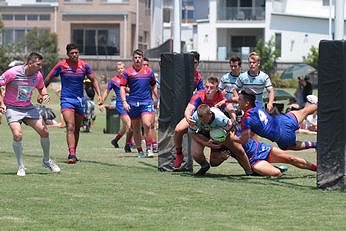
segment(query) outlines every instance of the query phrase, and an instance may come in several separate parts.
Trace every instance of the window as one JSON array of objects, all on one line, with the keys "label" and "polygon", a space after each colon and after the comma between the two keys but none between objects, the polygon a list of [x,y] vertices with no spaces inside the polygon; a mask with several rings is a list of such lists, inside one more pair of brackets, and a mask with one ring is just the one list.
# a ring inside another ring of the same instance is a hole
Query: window
[{"label": "window", "polygon": [[163,21],[164,23],[168,23],[172,20],[170,19],[171,17],[171,9],[167,8],[164,8],[163,11]]},{"label": "window", "polygon": [[2,20],[13,20],[13,15],[11,14],[3,14],[2,16]]},{"label": "window", "polygon": [[[329,2],[331,0],[322,0],[322,5],[325,6],[329,6],[330,5]],[[334,5],[334,1],[336,0],[332,0],[331,6],[332,5],[333,6]]]},{"label": "window", "polygon": [[72,42],[78,45],[81,54],[88,55],[119,55],[120,39],[120,32],[119,25],[113,27],[107,28],[76,28],[79,26],[73,26],[76,27],[72,29]]},{"label": "window", "polygon": [[24,14],[15,14],[14,17],[15,20],[18,21],[24,21],[26,17],[25,16]]},{"label": "window", "polygon": [[34,14],[35,15],[27,15],[27,20],[32,21],[37,21],[38,19],[38,15]]},{"label": "window", "polygon": [[91,2],[94,0],[64,0],[65,3],[84,3]]},{"label": "window", "polygon": [[281,48],[282,50],[281,43],[281,35],[282,37],[281,33],[275,33],[275,50],[276,48],[279,52],[279,57],[281,57]]},{"label": "window", "polygon": [[49,21],[50,19],[50,15],[48,14],[43,14],[39,15],[39,20],[44,21]]},{"label": "window", "polygon": [[27,33],[32,29],[30,28],[15,29],[11,28],[6,28],[3,30],[2,43],[3,44],[7,44],[11,45],[15,44],[19,44],[22,52],[27,52],[27,49],[25,43],[25,39],[26,33]]}]

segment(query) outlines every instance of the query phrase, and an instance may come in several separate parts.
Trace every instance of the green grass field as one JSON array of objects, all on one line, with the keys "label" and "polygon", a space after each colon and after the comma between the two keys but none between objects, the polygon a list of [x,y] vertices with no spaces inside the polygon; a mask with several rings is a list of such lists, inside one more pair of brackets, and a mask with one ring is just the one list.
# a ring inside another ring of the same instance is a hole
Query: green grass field
[{"label": "green grass field", "polygon": [[[59,164],[62,170],[61,174],[53,174],[41,166],[41,151],[38,135],[31,129],[24,126],[24,149],[27,174],[24,178],[16,176],[17,167],[12,148],[12,137],[4,120],[0,128],[0,230],[151,230],[314,230],[344,230],[346,223],[346,206],[345,193],[340,191],[324,191],[316,188],[316,173],[291,167],[282,178],[252,177],[244,176],[242,170],[234,159],[230,159],[217,168],[211,168],[205,177],[196,177],[190,173],[164,173],[157,171],[157,157],[150,159],[137,159],[135,151],[131,154],[124,153],[123,149],[114,149],[110,142],[113,134],[103,134],[102,130],[105,126],[105,114],[97,112],[96,124],[91,133],[81,133],[80,143],[77,151],[81,161],[75,165],[66,165],[67,150],[65,139],[65,129],[50,128],[52,158]],[[316,153],[312,151],[303,151],[295,153],[312,161],[316,161]],[[57,99],[53,99],[51,106],[57,113],[58,109]],[[313,136],[298,136],[303,139],[317,139]],[[198,166],[194,164],[194,171],[198,170]]]}]

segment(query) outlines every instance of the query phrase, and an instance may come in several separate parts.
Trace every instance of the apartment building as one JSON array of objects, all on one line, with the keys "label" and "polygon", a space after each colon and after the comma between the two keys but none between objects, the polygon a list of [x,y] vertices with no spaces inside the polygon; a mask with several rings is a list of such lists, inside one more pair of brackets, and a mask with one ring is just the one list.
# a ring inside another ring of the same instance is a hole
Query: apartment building
[{"label": "apartment building", "polygon": [[65,45],[71,42],[78,44],[82,55],[95,56],[110,56],[126,58],[131,56],[132,50],[136,48],[148,49],[150,45],[150,18],[151,0],[24,0],[1,0],[0,7],[1,18],[4,25],[1,42],[5,45],[24,40],[26,33],[36,27],[40,29],[48,29],[58,35],[58,46],[60,54],[65,54]]},{"label": "apartment building", "polygon": [[[320,41],[326,39],[333,39],[334,25],[334,5],[329,6],[330,0],[208,0],[208,17],[197,19],[197,28],[198,40],[196,46],[203,60],[224,60],[234,54],[239,55],[245,59],[250,51],[254,49],[258,40],[261,39],[268,41],[273,37],[277,49],[281,52],[278,62],[302,62],[312,46],[318,47]],[[195,0],[204,2],[207,0]],[[333,0],[331,4],[335,4]]]}]

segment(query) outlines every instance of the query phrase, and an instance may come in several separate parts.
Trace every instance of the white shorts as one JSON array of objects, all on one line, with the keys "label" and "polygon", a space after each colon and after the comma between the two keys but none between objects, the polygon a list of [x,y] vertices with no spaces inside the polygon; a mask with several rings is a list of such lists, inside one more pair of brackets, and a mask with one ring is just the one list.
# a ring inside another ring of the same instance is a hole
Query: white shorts
[{"label": "white shorts", "polygon": [[16,107],[8,105],[6,105],[6,117],[8,124],[12,123],[13,122],[20,122],[18,123],[24,122],[23,119],[26,118],[33,119],[37,119],[35,120],[41,119],[41,116],[38,110],[32,105],[25,107]]}]

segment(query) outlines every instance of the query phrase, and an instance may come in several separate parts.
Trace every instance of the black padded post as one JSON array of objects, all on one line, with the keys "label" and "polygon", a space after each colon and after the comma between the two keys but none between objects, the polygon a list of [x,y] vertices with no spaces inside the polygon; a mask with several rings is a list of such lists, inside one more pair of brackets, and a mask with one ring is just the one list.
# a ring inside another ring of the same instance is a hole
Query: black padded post
[{"label": "black padded post", "polygon": [[[185,109],[192,95],[193,91],[193,55],[190,54],[165,53],[161,55],[160,75],[160,112],[159,119],[158,140],[159,144],[158,167],[159,171],[173,171],[172,162],[175,156],[175,149],[173,137],[176,124],[183,118]],[[184,157],[184,161],[182,165],[182,170],[188,171],[192,171],[192,160],[188,136],[185,134],[183,143]]]},{"label": "black padded post", "polygon": [[318,166],[317,173],[317,187],[324,189],[345,189],[346,151],[346,45],[345,41],[321,41],[319,45],[318,80],[318,88],[319,106],[318,110],[317,161]]}]

